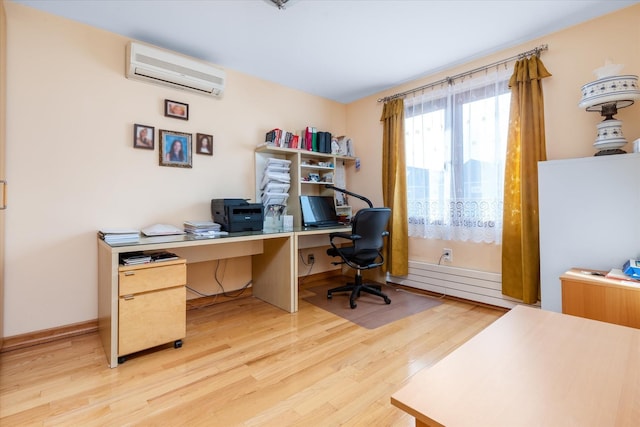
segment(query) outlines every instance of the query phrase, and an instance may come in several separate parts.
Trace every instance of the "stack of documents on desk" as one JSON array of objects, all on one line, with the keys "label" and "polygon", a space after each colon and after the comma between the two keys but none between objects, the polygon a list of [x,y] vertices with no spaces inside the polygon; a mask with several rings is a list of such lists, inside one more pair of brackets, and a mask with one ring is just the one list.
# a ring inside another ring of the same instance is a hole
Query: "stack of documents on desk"
[{"label": "stack of documents on desk", "polygon": [[227,232],[221,231],[221,225],[217,223],[210,221],[184,221],[184,229],[187,234],[192,235],[199,237],[210,237],[229,234]]},{"label": "stack of documents on desk", "polygon": [[99,230],[98,234],[101,239],[110,244],[117,243],[121,243],[138,242],[140,235],[139,230],[134,229],[110,228],[107,228]]},{"label": "stack of documents on desk", "polygon": [[175,235],[184,234],[184,232],[178,228],[172,225],[168,224],[155,224],[150,226],[146,227],[141,230],[145,236],[158,236]]}]

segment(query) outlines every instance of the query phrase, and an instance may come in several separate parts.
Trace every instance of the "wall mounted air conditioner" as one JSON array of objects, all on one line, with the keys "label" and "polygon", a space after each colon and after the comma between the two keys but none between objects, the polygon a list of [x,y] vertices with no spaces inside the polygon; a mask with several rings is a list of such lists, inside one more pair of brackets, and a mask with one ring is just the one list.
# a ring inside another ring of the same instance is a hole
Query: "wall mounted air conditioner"
[{"label": "wall mounted air conditioner", "polygon": [[129,42],[126,47],[126,78],[134,79],[195,92],[206,95],[217,97],[221,97],[223,93],[225,84],[225,72],[201,60],[197,59],[156,47],[137,42]]}]

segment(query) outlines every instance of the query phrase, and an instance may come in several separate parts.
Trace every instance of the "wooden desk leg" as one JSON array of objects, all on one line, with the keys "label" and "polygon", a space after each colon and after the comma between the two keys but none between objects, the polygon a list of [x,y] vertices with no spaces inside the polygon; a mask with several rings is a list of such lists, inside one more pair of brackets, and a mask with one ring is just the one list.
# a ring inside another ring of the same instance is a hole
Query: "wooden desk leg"
[{"label": "wooden desk leg", "polygon": [[281,237],[265,239],[263,243],[264,247],[263,253],[254,255],[252,261],[253,295],[260,299],[284,310],[292,313],[298,311],[298,291],[294,268],[294,239],[290,233]]}]

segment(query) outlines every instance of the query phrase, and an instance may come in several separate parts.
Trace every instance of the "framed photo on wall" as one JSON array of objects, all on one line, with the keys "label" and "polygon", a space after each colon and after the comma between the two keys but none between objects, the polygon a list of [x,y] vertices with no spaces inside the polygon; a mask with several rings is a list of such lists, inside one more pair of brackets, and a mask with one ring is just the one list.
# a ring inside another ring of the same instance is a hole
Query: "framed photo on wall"
[{"label": "framed photo on wall", "polygon": [[187,168],[192,168],[192,134],[166,130],[159,130],[159,166],[167,166]]},{"label": "framed photo on wall", "polygon": [[199,154],[209,155],[213,155],[212,145],[213,141],[213,135],[197,133],[196,136],[196,153]]},{"label": "framed photo on wall", "polygon": [[154,137],[155,127],[139,124],[134,124],[133,144],[134,148],[150,149],[153,150],[155,145]]},{"label": "framed photo on wall", "polygon": [[165,99],[165,103],[164,114],[167,117],[171,117],[184,120],[189,120],[189,108],[188,104],[182,103],[175,101]]}]

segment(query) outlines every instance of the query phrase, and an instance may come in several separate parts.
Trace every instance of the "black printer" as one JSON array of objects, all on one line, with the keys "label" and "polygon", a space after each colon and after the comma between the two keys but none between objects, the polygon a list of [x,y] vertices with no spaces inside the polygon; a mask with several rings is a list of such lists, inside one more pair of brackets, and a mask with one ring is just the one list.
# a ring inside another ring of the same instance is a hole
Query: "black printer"
[{"label": "black printer", "polygon": [[259,203],[248,203],[246,199],[211,199],[211,212],[213,221],[221,225],[221,229],[228,232],[253,231],[261,231],[263,228],[263,206]]}]

